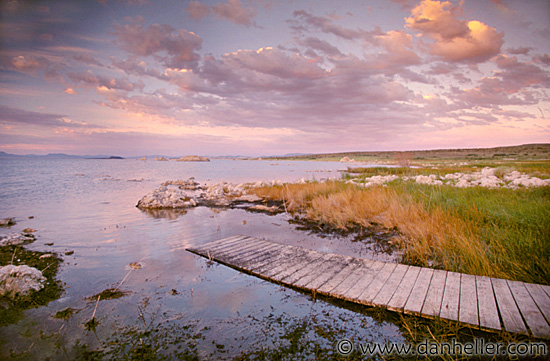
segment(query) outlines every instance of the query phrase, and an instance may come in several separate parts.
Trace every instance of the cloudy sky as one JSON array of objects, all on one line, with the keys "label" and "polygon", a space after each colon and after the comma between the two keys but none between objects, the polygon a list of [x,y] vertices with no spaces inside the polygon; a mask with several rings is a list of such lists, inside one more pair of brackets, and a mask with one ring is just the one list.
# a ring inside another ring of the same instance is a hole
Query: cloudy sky
[{"label": "cloudy sky", "polygon": [[371,0],[212,0],[184,1],[162,0],[55,0],[49,1],[1,0],[0,41],[0,151],[17,154],[62,152],[72,154],[113,154],[125,156],[147,154],[256,155],[364,150],[411,150],[445,148],[487,147],[550,141],[550,2],[546,0],[466,0],[460,1],[406,0],[379,1]]}]

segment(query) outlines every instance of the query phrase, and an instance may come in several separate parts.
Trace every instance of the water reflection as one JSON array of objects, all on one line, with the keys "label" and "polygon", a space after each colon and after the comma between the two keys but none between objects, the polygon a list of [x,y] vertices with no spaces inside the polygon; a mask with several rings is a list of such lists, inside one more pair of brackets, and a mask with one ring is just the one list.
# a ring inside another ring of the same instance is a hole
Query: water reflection
[{"label": "water reflection", "polygon": [[161,218],[165,218],[169,220],[174,220],[181,216],[187,214],[187,210],[183,209],[141,209],[139,210],[150,217],[158,219]]},{"label": "water reflection", "polygon": [[[268,239],[276,242],[347,255],[372,257],[376,254],[366,245],[337,235],[323,237],[296,229],[285,214],[271,216],[237,209],[222,210],[199,207],[186,210],[140,210],[135,207],[138,200],[167,180],[195,178],[201,182],[212,183],[223,181],[236,183],[260,180],[296,181],[301,178],[338,176],[337,172],[312,172],[317,169],[337,170],[344,166],[337,163],[292,162],[275,165],[258,161],[213,161],[207,164],[187,164],[183,162],[144,162],[129,160],[113,162],[97,160],[0,160],[0,214],[16,218],[18,223],[11,231],[17,232],[27,227],[37,229],[38,240],[29,247],[50,252],[74,251],[73,255],[65,257],[59,276],[65,288],[64,296],[48,305],[28,311],[18,324],[0,328],[0,360],[12,357],[10,350],[21,354],[20,359],[79,358],[84,346],[92,350],[108,350],[114,347],[111,341],[134,343],[136,335],[152,345],[161,345],[184,338],[195,343],[197,353],[207,359],[229,359],[243,353],[286,345],[288,341],[283,336],[306,321],[305,338],[331,348],[331,334],[382,342],[386,339],[404,340],[394,324],[379,324],[349,308],[313,299],[308,295],[273,284],[217,264],[209,265],[207,260],[185,251],[188,247],[239,234]],[[100,301],[95,312],[99,323],[94,333],[84,328],[94,312],[95,303],[85,299],[107,289],[119,286],[129,294],[118,299]],[[77,310],[69,320],[56,319],[55,314],[68,308]],[[148,327],[158,329],[165,339],[151,339],[144,333]],[[128,269],[132,262],[140,262],[142,269]],[[136,333],[125,332],[134,326]],[[170,346],[162,351],[170,352]]]}]

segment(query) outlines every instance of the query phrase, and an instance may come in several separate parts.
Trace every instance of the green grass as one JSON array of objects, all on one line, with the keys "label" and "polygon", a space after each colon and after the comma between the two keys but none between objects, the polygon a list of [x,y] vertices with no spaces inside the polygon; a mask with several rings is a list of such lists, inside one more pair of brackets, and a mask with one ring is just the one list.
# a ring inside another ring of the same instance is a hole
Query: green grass
[{"label": "green grass", "polygon": [[358,227],[369,227],[374,224],[390,229],[397,229],[402,235],[397,243],[404,253],[403,262],[420,266],[430,266],[463,273],[545,284],[550,283],[550,186],[528,189],[490,189],[478,187],[466,188],[457,188],[449,186],[432,186],[399,180],[383,186],[364,188],[338,181],[322,183],[292,184],[281,186],[256,188],[251,190],[265,199],[285,201],[286,210],[295,216],[339,229],[354,229]]},{"label": "green grass", "polygon": [[[543,187],[527,189],[491,189],[476,187],[462,189],[448,186],[435,187],[408,182],[396,182],[389,186],[394,189],[403,197],[407,195],[428,210],[441,209],[447,213],[455,216],[474,226],[475,232],[471,235],[477,239],[484,248],[477,251],[487,256],[490,265],[504,273],[501,277],[537,283],[550,284],[550,268],[546,265],[550,264],[550,187]],[[445,255],[434,252],[431,258],[441,258]],[[456,265],[458,270],[467,265]]]},{"label": "green grass", "polygon": [[346,179],[358,177],[362,178],[380,175],[391,175],[406,176],[427,175],[434,174],[440,176],[451,173],[467,173],[478,172],[485,167],[496,168],[496,175],[501,178],[505,175],[513,171],[518,171],[527,175],[544,179],[550,178],[550,161],[535,161],[523,162],[519,161],[495,162],[482,161],[476,162],[466,162],[457,160],[452,161],[420,162],[413,162],[413,167],[348,167],[347,172],[343,174]]}]

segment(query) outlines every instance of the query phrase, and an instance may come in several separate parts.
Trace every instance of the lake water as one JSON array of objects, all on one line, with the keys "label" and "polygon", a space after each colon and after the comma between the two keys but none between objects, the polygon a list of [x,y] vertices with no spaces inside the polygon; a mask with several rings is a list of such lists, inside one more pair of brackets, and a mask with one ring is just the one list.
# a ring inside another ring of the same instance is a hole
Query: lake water
[{"label": "lake water", "polygon": [[[213,160],[209,162],[169,162],[129,160],[29,159],[0,159],[0,218],[15,217],[17,224],[9,229],[0,229],[0,233],[18,232],[27,227],[36,229],[37,240],[26,248],[39,251],[60,253],[65,260],[57,276],[65,286],[64,295],[45,306],[28,310],[20,322],[0,329],[0,360],[19,354],[26,359],[79,359],[90,350],[111,351],[114,358],[143,344],[159,353],[181,358],[186,351],[203,359],[227,359],[292,347],[297,337],[304,346],[303,355],[314,359],[314,345],[330,353],[338,339],[349,338],[366,342],[405,341],[399,328],[389,321],[371,317],[365,309],[344,303],[321,299],[250,276],[187,252],[187,247],[238,234],[247,235],[323,251],[368,258],[394,260],[395,256],[377,252],[376,246],[367,242],[353,242],[344,236],[323,236],[299,229],[289,222],[286,213],[273,216],[237,210],[224,210],[199,207],[186,211],[144,212],[135,207],[138,200],[165,181],[195,177],[199,183],[234,182],[338,178],[346,166],[336,162],[288,162]],[[92,317],[96,303],[86,299],[106,289],[117,286],[124,280],[120,290],[129,292],[125,297],[99,302],[95,316],[100,324],[90,332],[84,325]],[[54,314],[69,307],[78,310],[69,320],[54,319]],[[132,271],[128,264],[139,261],[144,268]],[[75,251],[70,257],[63,254],[67,251]]]}]

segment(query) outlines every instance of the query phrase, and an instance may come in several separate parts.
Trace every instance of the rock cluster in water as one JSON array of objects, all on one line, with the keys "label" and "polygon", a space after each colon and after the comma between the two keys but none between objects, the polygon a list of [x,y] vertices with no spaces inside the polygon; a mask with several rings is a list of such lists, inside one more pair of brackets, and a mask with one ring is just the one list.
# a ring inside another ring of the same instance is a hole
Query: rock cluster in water
[{"label": "rock cluster in water", "polygon": [[208,158],[195,155],[187,155],[189,156],[185,156],[175,160],[177,161],[196,162],[208,162],[211,160]]},{"label": "rock cluster in water", "polygon": [[16,224],[15,219],[13,218],[5,218],[0,220],[0,227],[10,227]]},{"label": "rock cluster in water", "polygon": [[42,289],[46,280],[41,271],[35,268],[24,265],[15,266],[13,265],[8,265],[6,266],[0,267],[0,295],[14,300],[19,297],[24,297],[35,291],[38,291]]},{"label": "rock cluster in water", "polygon": [[36,239],[35,236],[30,233],[22,232],[20,233],[13,233],[0,235],[0,246],[19,245],[32,242]]},{"label": "rock cluster in water", "polygon": [[[235,184],[226,182],[221,182],[210,185],[200,185],[193,177],[186,180],[175,180],[163,182],[160,188],[154,190],[140,199],[137,204],[137,207],[142,209],[181,208],[188,208],[201,205],[205,206],[224,207],[241,202],[247,202],[251,203],[258,202],[262,199],[246,192],[248,188],[275,185],[282,185],[281,181],[246,183]],[[275,211],[271,206],[269,211]]]},{"label": "rock cluster in water", "polygon": [[516,189],[522,187],[531,187],[546,186],[550,185],[550,179],[542,179],[534,177],[515,171],[508,173],[501,178],[496,175],[497,169],[487,167],[478,172],[470,173],[453,173],[440,176],[434,174],[428,175],[407,176],[401,177],[394,175],[368,177],[363,180],[353,179],[346,182],[353,183],[366,187],[376,185],[381,185],[399,179],[416,181],[416,183],[432,185],[448,185],[463,188],[478,186],[490,188],[505,188]]}]

